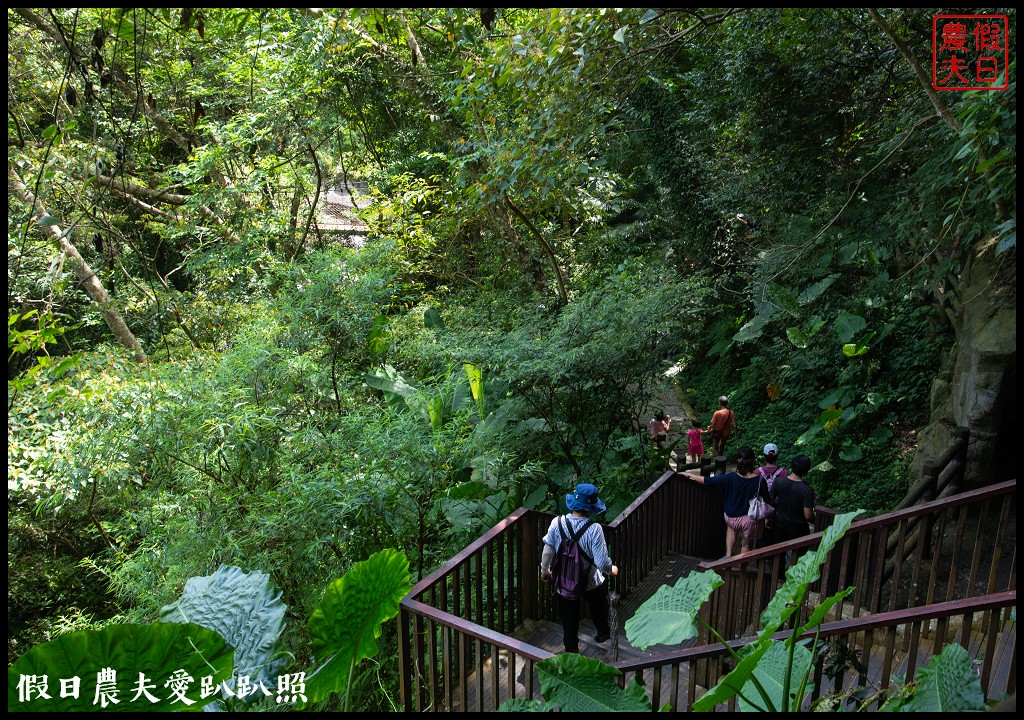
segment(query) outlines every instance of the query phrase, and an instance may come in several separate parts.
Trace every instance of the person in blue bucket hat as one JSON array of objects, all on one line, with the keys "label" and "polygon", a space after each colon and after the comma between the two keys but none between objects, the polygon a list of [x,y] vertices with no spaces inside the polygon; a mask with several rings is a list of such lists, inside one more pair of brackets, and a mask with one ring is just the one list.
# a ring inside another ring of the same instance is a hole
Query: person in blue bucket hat
[{"label": "person in blue bucket hat", "polygon": [[579,629],[582,601],[586,601],[596,629],[594,642],[603,643],[610,639],[609,607],[607,589],[607,575],[617,576],[619,571],[610,558],[603,529],[592,516],[605,512],[606,506],[599,496],[598,487],[589,483],[579,483],[573,492],[566,494],[565,501],[569,513],[554,518],[543,540],[544,544],[541,561],[541,580],[548,583],[551,579],[551,566],[563,538],[563,534],[579,535],[579,548],[592,562],[587,573],[585,587],[577,600],[569,600],[557,595],[559,617],[562,623],[564,648],[566,653],[579,653]]}]

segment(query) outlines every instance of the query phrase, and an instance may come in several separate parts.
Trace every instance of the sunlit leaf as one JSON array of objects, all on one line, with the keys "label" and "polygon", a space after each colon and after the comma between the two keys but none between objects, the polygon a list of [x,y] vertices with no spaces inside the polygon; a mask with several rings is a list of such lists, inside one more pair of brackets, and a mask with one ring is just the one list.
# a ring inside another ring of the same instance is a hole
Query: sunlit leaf
[{"label": "sunlit leaf", "polygon": [[383,623],[397,615],[400,600],[411,588],[408,559],[403,552],[387,549],[376,553],[366,560],[355,564],[344,576],[331,582],[307,624],[311,650],[319,667],[307,680],[307,699],[312,703],[325,699],[334,692],[344,692],[348,688],[352,670],[363,659],[375,656],[379,650],[377,642]]},{"label": "sunlit leaf", "polygon": [[280,601],[282,593],[273,585],[268,575],[257,571],[246,573],[238,567],[223,565],[213,575],[190,578],[186,583],[180,599],[162,608],[160,614],[160,621],[178,623],[191,622],[215,631],[235,648],[235,676],[227,684],[234,691],[238,677],[249,676],[254,683],[261,681],[268,686],[276,684],[276,676],[286,662],[280,654],[279,638],[284,628],[287,606]]},{"label": "sunlit leaf", "polygon": [[926,666],[919,671],[916,678],[916,687],[910,699],[900,709],[906,712],[958,712],[979,711],[985,709],[985,696],[982,690],[979,676],[973,666],[972,658],[962,646],[956,643],[947,645],[939,655],[933,656]]},{"label": "sunlit leaf", "polygon": [[643,649],[656,644],[677,644],[697,636],[696,616],[713,591],[725,582],[713,570],[701,573],[694,572],[678,580],[674,586],[662,585],[653,596],[643,603],[625,625],[628,640],[633,646]]}]

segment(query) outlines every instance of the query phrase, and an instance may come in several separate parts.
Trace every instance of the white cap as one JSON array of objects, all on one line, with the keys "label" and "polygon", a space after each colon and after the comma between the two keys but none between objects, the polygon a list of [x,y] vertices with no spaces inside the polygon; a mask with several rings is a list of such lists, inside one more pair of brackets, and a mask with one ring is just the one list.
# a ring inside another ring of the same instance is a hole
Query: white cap
[{"label": "white cap", "polygon": [[719,398],[720,405],[722,403],[727,403],[728,401],[728,397],[724,395]]},{"label": "white cap", "polygon": [[768,456],[772,454],[778,455],[778,447],[773,443],[769,443],[764,446],[764,455]]}]

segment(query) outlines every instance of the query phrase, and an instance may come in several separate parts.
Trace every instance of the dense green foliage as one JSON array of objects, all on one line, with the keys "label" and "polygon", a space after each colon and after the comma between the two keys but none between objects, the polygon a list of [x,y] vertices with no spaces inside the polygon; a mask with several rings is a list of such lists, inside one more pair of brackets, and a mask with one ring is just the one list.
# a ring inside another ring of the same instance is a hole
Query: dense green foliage
[{"label": "dense green foliage", "polygon": [[[802,451],[816,462],[810,478],[823,505],[884,511],[903,497],[914,434],[928,418],[931,383],[952,340],[959,272],[972,247],[994,241],[1006,266],[1000,282],[1015,284],[1015,65],[1004,92],[944,93],[960,131],[941,121],[910,67],[864,11],[850,9],[721,11],[620,9],[18,9],[8,9],[9,662],[43,639],[112,622],[148,622],[179,596],[187,580],[229,565],[267,574],[288,608],[282,642],[302,666],[311,660],[306,624],[328,583],[383,548],[404,548],[415,581],[517,506],[552,508],[580,478],[595,481],[613,514],[633,500],[662,469],[643,436],[646,414],[674,389],[706,424],[722,393],[730,395],[745,443],[777,442],[785,460]],[[316,224],[328,188],[356,179],[369,185],[359,213],[369,229],[357,247]],[[351,707],[389,710],[396,692],[393,629],[385,625],[378,669],[353,679]],[[930,14],[904,8],[883,15],[919,58],[928,61]]]}]

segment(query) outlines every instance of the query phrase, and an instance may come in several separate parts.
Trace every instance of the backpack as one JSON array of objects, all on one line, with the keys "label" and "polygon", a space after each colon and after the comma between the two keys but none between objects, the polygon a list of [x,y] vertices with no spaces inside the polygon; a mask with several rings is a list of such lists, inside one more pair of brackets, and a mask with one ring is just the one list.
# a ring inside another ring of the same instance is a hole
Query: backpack
[{"label": "backpack", "polygon": [[718,440],[726,438],[734,422],[734,413],[729,408],[727,418],[724,425],[721,429],[716,429],[712,427],[712,438]]},{"label": "backpack", "polygon": [[777,467],[774,473],[770,476],[765,473],[763,467],[757,469],[758,474],[766,483],[770,492],[772,486],[776,479],[785,471],[785,467]]},{"label": "backpack", "polygon": [[552,565],[552,585],[559,596],[568,600],[578,600],[582,591],[586,589],[587,569],[593,566],[593,560],[579,545],[579,540],[591,525],[595,523],[595,519],[589,519],[574,533],[568,533],[563,525],[565,518],[559,515],[558,524],[561,540]]}]

